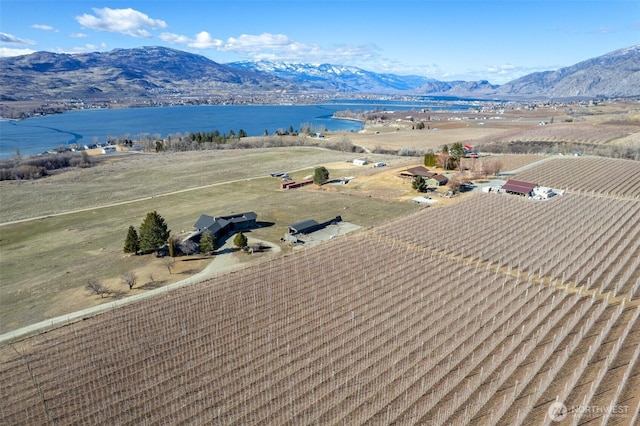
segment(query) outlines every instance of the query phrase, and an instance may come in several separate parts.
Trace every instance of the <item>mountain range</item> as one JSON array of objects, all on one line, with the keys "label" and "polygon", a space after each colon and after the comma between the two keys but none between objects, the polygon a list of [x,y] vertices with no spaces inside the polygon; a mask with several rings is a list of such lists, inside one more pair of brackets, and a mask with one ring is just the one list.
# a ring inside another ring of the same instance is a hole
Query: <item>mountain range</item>
[{"label": "mountain range", "polygon": [[163,47],[148,47],[79,54],[60,54],[48,52],[37,52],[29,55],[0,58],[0,100],[91,99],[152,98],[166,96],[204,98],[216,95],[223,97],[248,97],[258,94],[280,93],[383,94],[428,95],[512,99],[544,99],[612,97],[640,97],[640,45],[622,49],[557,70],[533,73],[502,85],[494,85],[486,81],[440,81],[420,76],[377,73],[355,67],[327,64],[280,63],[263,61],[220,64],[200,55]]}]

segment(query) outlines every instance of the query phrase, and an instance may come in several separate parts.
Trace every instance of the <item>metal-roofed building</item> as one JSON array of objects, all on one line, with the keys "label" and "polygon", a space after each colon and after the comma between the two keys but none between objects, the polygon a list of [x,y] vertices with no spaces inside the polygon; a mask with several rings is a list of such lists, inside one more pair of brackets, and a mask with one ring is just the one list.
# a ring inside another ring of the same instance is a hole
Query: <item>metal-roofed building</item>
[{"label": "metal-roofed building", "polygon": [[300,234],[304,234],[312,232],[323,226],[313,219],[305,220],[293,224],[288,227],[288,233],[292,235]]},{"label": "metal-roofed building", "polygon": [[531,196],[533,190],[538,184],[528,182],[520,181],[509,179],[502,187],[502,191],[512,194],[520,195],[525,196]]}]

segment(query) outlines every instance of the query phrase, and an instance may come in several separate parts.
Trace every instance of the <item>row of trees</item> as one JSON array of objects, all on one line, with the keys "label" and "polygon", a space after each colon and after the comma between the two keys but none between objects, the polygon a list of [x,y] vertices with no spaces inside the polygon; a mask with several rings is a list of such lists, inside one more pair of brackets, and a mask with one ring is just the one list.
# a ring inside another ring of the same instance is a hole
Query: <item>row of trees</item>
[{"label": "row of trees", "polygon": [[0,180],[12,180],[35,179],[48,175],[49,171],[72,167],[85,168],[93,166],[93,159],[84,151],[80,153],[74,152],[63,152],[56,154],[47,154],[23,157],[20,154],[19,150],[16,150],[16,158],[4,160],[0,161]]},{"label": "row of trees", "polygon": [[129,227],[125,241],[124,248],[124,253],[148,253],[157,251],[165,245],[169,239],[171,230],[169,230],[165,220],[155,210],[147,214],[140,227],[138,233],[133,225]]}]

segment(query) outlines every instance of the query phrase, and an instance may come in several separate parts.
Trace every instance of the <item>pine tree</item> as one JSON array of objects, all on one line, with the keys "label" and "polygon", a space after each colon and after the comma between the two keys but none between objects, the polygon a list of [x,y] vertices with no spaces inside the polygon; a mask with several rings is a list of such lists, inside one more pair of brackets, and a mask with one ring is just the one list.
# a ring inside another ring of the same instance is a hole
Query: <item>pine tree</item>
[{"label": "pine tree", "polygon": [[240,232],[235,235],[234,240],[234,245],[239,248],[243,248],[247,246],[248,240],[246,236],[241,232]]},{"label": "pine tree", "polygon": [[136,231],[134,226],[130,226],[128,230],[124,246],[124,253],[132,253],[137,254],[140,249],[140,242],[137,231]]},{"label": "pine tree", "polygon": [[416,176],[413,180],[412,185],[413,189],[418,191],[419,192],[425,192],[427,188],[427,184],[423,177],[421,176]]},{"label": "pine tree", "polygon": [[144,253],[146,253],[157,250],[165,245],[170,235],[170,230],[168,230],[165,220],[155,211],[154,211],[147,214],[140,228],[139,236],[140,244],[140,250]]},{"label": "pine tree", "polygon": [[206,231],[202,233],[200,240],[200,252],[204,254],[208,254],[215,250],[215,243],[213,235],[210,230],[206,230]]}]

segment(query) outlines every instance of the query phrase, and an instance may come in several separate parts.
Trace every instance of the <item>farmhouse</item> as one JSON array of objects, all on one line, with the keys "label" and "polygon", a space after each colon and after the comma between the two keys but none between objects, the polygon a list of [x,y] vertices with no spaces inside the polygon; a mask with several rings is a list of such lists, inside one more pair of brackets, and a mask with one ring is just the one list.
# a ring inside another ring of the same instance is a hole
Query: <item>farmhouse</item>
[{"label": "farmhouse", "polygon": [[426,167],[422,166],[417,166],[401,171],[400,176],[404,178],[414,179],[416,177],[420,176],[424,178],[430,178],[436,174],[430,172]]},{"label": "farmhouse", "polygon": [[200,235],[207,230],[211,232],[215,239],[224,234],[233,231],[250,229],[256,227],[257,214],[253,212],[247,212],[243,213],[217,217],[202,214],[194,225],[195,233],[189,238],[193,238]]},{"label": "farmhouse", "polygon": [[502,187],[503,191],[509,194],[524,196],[531,196],[532,192],[537,185],[538,184],[528,182],[520,181],[509,179]]}]

